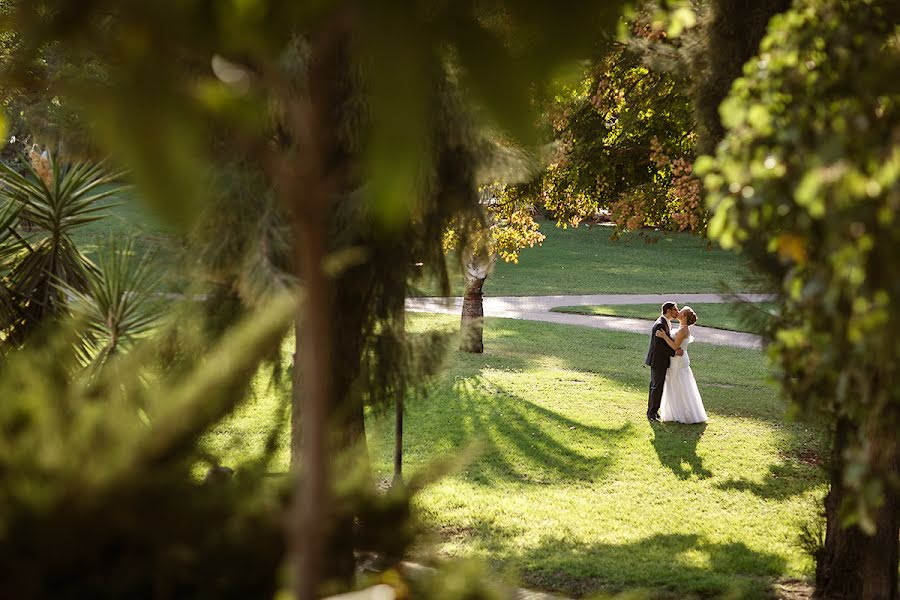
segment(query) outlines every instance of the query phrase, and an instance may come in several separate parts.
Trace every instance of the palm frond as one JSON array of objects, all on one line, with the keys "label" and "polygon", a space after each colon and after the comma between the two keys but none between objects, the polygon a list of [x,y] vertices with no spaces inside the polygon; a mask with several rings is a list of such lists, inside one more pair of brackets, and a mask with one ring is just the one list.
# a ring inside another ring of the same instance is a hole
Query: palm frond
[{"label": "palm frond", "polygon": [[[20,343],[45,319],[62,314],[70,294],[61,292],[61,284],[66,290],[85,291],[90,277],[98,270],[78,248],[70,235],[76,228],[103,218],[103,213],[114,205],[107,201],[128,187],[121,182],[122,173],[110,173],[104,164],[87,162],[66,163],[47,153],[39,154],[33,150],[25,162],[26,168],[23,174],[0,162],[0,203],[16,216],[11,218],[4,212],[9,221],[5,230],[9,239],[16,238],[18,243],[0,246],[0,265],[8,301],[15,310],[0,310],[0,330],[7,335],[0,343]],[[17,234],[17,223],[27,223],[31,232],[28,241]]]},{"label": "palm frond", "polygon": [[153,267],[152,254],[147,253],[139,257],[135,256],[133,240],[121,241],[111,237],[99,255],[96,269],[88,273],[83,287],[77,288],[62,281],[58,282],[58,289],[70,298],[70,311],[82,326],[80,357],[84,365],[93,373],[114,356],[157,327],[164,308],[155,293],[160,277]]}]

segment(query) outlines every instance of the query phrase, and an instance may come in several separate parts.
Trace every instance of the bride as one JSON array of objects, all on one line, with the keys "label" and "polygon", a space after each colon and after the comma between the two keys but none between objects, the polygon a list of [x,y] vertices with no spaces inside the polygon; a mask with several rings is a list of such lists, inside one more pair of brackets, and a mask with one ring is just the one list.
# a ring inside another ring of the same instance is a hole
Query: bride
[{"label": "bride", "polygon": [[697,315],[688,305],[676,314],[681,327],[676,332],[673,340],[660,330],[655,334],[662,339],[671,347],[676,350],[684,346],[685,350],[683,356],[674,356],[666,373],[660,409],[660,420],[684,423],[702,423],[708,420],[693,373],[690,367],[690,361],[686,348],[693,340],[688,326],[697,322]]}]

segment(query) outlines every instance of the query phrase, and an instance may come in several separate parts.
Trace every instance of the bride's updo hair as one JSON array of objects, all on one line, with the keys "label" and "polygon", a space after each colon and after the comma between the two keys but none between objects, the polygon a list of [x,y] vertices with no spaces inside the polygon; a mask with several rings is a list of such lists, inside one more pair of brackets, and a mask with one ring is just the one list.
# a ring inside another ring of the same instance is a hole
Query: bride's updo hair
[{"label": "bride's updo hair", "polygon": [[697,316],[694,310],[690,306],[686,306],[682,308],[686,315],[686,321],[688,325],[694,325],[697,321]]}]

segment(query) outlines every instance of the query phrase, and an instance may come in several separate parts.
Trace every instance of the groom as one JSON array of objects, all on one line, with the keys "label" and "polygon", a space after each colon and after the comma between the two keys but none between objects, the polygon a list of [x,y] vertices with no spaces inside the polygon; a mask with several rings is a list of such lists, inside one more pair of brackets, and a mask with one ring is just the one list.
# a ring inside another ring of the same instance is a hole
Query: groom
[{"label": "groom", "polygon": [[656,331],[663,330],[667,336],[671,338],[670,329],[670,320],[676,318],[678,311],[676,302],[666,302],[661,307],[661,315],[655,322],[651,331],[650,345],[645,362],[651,370],[647,417],[652,422],[659,422],[659,412],[667,370],[672,356],[684,353],[680,348],[676,353],[662,338],[656,337]]}]

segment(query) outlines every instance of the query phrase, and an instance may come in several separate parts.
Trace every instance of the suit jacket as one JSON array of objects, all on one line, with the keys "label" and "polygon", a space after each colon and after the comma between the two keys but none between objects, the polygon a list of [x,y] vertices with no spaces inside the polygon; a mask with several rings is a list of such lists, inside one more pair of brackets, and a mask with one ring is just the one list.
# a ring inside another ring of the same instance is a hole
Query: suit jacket
[{"label": "suit jacket", "polygon": [[669,332],[669,323],[666,322],[666,317],[661,315],[654,324],[651,332],[650,343],[645,363],[652,368],[658,368],[663,369],[668,368],[671,358],[677,353],[663,340],[656,337],[656,332],[661,329],[671,339]]}]

